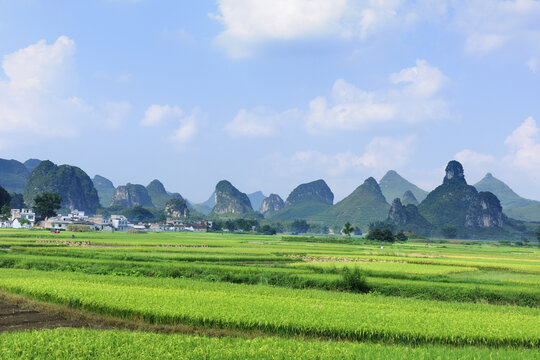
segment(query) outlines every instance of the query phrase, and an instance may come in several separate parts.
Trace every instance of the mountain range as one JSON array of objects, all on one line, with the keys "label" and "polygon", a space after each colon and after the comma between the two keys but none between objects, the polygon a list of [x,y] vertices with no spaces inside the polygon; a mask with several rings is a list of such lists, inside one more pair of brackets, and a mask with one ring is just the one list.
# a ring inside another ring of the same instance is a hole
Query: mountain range
[{"label": "mountain range", "polygon": [[489,191],[496,195],[499,199],[503,208],[503,212],[509,217],[524,221],[540,221],[540,201],[530,200],[522,197],[515,193],[507,184],[496,178],[491,173],[487,173],[484,178],[474,185],[479,191]]},{"label": "mountain range", "polygon": [[[403,207],[410,205],[417,206],[420,214],[427,211],[427,205],[423,204],[429,193],[404,178],[394,170],[390,170],[377,182],[372,178],[368,178],[349,195],[334,205],[334,195],[324,180],[320,179],[300,185],[293,189],[285,201],[276,194],[266,197],[260,190],[246,195],[250,205],[244,204],[243,210],[236,209],[236,214],[246,213],[251,215],[261,213],[270,221],[290,221],[296,219],[303,219],[328,224],[350,221],[359,226],[366,226],[371,222],[386,218],[395,198],[399,198]],[[146,186],[134,184],[128,184],[115,187],[113,183],[105,177],[96,174],[89,184],[86,173],[79,168],[68,165],[57,165],[36,159],[29,159],[23,163],[16,160],[0,159],[0,185],[11,193],[23,193],[27,204],[32,205],[33,196],[44,191],[57,191],[62,193],[65,201],[63,206],[92,212],[101,207],[105,208],[113,204],[130,207],[141,206],[162,210],[169,199],[182,198],[181,194],[168,192],[160,181],[156,179]],[[473,186],[478,192],[491,192],[499,199],[505,216],[524,221],[540,221],[540,201],[530,200],[519,196],[505,183],[488,173],[485,177]],[[213,211],[216,205],[216,191],[209,199],[201,204],[193,204],[186,200],[187,205],[195,213],[219,215],[220,211]],[[93,196],[94,190],[98,196],[97,205]],[[430,223],[437,222],[435,218],[428,219]],[[232,200],[238,194],[233,191]],[[439,219],[444,215],[437,215]]]}]

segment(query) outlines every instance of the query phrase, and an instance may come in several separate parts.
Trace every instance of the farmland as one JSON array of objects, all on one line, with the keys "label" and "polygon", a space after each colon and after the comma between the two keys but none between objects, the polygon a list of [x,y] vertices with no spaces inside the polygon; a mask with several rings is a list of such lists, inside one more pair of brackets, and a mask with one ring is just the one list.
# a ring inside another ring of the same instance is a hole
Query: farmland
[{"label": "farmland", "polygon": [[[60,233],[3,230],[0,234],[0,296],[6,300],[87,321],[92,329],[63,329],[0,333],[0,352],[8,358],[43,357],[52,351],[60,358],[79,357],[107,357],[133,358],[135,354],[148,357],[219,358],[255,357],[260,358],[438,358],[539,358],[540,340],[540,250],[538,246],[518,247],[489,242],[409,242],[383,245],[360,240],[350,244],[334,242],[330,239],[317,241],[283,239],[279,236],[228,234],[161,233],[151,234],[97,233]],[[126,350],[116,355],[118,345]]]}]

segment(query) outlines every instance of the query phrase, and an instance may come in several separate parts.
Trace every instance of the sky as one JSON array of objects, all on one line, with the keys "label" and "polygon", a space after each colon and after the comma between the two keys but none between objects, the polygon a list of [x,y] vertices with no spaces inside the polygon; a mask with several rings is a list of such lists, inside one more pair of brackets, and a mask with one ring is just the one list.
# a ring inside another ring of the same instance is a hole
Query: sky
[{"label": "sky", "polygon": [[219,0],[215,1],[165,0],[22,0],[16,1],[0,0],[0,157],[21,160],[36,158],[79,166],[89,174],[106,176],[117,186],[128,182],[146,185],[157,177],[167,188],[197,203],[206,200],[219,180],[227,179],[243,192],[261,191],[286,197],[296,185],[323,178],[340,200],[371,176],[379,180],[390,168],[428,191],[441,183],[447,161],[455,159],[463,163],[468,182],[474,184],[490,171],[522,196],[540,200],[540,1],[458,0]]}]

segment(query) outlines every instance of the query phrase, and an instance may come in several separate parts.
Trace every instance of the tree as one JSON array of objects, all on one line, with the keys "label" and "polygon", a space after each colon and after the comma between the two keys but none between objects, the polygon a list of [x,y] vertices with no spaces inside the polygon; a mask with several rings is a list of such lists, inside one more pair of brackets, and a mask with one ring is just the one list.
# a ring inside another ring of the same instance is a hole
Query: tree
[{"label": "tree", "polygon": [[396,239],[399,241],[407,241],[408,239],[408,238],[403,231],[399,231],[396,235]]},{"label": "tree", "polygon": [[306,220],[294,220],[291,225],[291,232],[296,234],[303,233],[307,233],[309,229],[309,225]]},{"label": "tree", "polygon": [[536,236],[540,246],[540,227],[536,232]]},{"label": "tree", "polygon": [[342,233],[349,237],[351,236],[351,234],[354,230],[353,226],[349,223],[351,222],[346,222],[344,225],[343,230],[342,228]]},{"label": "tree", "polygon": [[441,232],[442,234],[445,238],[450,239],[457,237],[457,228],[453,226],[450,225],[446,225],[442,227]]},{"label": "tree", "polygon": [[124,209],[123,215],[127,217],[130,221],[131,220],[139,222],[151,222],[155,220],[155,215],[149,210],[141,206],[134,206],[136,207],[129,208],[125,210]]},{"label": "tree", "polygon": [[37,195],[34,199],[35,207],[34,205],[34,210],[36,214],[36,218],[39,220],[42,220],[46,218],[56,216],[57,214],[57,210],[61,208],[62,198],[56,193],[44,193],[40,195]]},{"label": "tree", "polygon": [[259,228],[259,233],[266,235],[275,235],[276,233],[276,229],[273,227],[267,224],[266,224]]},{"label": "tree", "polygon": [[11,200],[11,196],[4,188],[0,186],[0,207],[1,207],[7,204],[8,205],[9,205]]},{"label": "tree", "polygon": [[6,220],[10,218],[11,216],[11,209],[9,205],[7,204],[5,204],[1,207],[0,212],[0,217],[4,220]]},{"label": "tree", "polygon": [[20,209],[25,208],[27,207],[25,203],[24,202],[23,195],[19,193],[12,193],[11,196],[11,200],[9,204],[12,209]]},{"label": "tree", "polygon": [[394,242],[395,238],[391,230],[387,228],[376,228],[374,229],[369,231],[368,235],[365,237],[369,240],[379,241],[386,242]]}]

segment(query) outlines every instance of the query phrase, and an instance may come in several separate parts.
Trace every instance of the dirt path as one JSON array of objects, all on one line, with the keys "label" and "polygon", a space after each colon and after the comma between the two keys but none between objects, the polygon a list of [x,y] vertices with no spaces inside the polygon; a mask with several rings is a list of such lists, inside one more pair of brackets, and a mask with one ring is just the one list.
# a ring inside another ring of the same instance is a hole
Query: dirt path
[{"label": "dirt path", "polygon": [[81,321],[74,321],[66,319],[60,315],[50,314],[29,309],[21,308],[20,306],[8,303],[0,299],[0,332],[9,331],[14,331],[30,329],[55,328],[62,327],[85,327],[89,325]]}]

